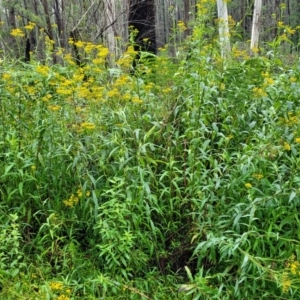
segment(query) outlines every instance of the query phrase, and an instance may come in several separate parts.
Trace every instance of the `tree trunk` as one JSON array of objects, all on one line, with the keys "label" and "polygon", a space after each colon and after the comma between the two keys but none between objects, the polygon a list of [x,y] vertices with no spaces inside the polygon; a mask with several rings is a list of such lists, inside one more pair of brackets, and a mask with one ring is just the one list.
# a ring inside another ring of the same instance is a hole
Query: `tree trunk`
[{"label": "tree trunk", "polygon": [[57,28],[57,30],[59,38],[59,46],[63,48],[67,47],[66,46],[67,38],[65,29],[64,18],[64,1],[62,0],[55,0],[54,3],[54,12]]},{"label": "tree trunk", "polygon": [[261,13],[262,4],[262,0],[255,0],[253,18],[252,29],[251,40],[250,49],[253,55],[254,54],[258,52],[259,33],[259,24]]},{"label": "tree trunk", "polygon": [[106,26],[110,26],[107,29],[106,33],[107,39],[107,45],[109,49],[112,54],[116,55],[116,37],[117,35],[114,24],[116,19],[116,9],[115,0],[105,0],[105,13],[106,23],[105,21]]},{"label": "tree trunk", "polygon": [[228,19],[228,15],[227,4],[225,0],[217,0],[218,13],[219,29],[220,46],[221,50],[221,54],[222,58],[228,58],[230,55],[231,50],[230,43],[229,32]]},{"label": "tree trunk", "polygon": [[48,1],[46,0],[42,0],[42,2],[45,14],[47,28],[45,31],[48,36],[50,40],[54,42],[53,45],[53,51],[52,56],[53,60],[53,64],[55,64],[57,63],[57,59],[55,53],[54,54],[55,45],[55,41],[54,37],[53,32],[50,15],[49,10]]}]

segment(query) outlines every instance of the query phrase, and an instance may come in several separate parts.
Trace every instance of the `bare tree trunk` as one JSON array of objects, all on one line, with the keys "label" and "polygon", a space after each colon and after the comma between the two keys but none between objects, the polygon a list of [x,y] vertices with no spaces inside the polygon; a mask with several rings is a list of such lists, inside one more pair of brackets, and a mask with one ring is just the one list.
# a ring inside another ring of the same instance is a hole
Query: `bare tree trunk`
[{"label": "bare tree trunk", "polygon": [[15,28],[17,27],[16,23],[15,12],[14,7],[11,7],[9,10],[9,26],[10,24],[11,28]]},{"label": "bare tree trunk", "polygon": [[108,27],[107,32],[107,45],[110,51],[110,53],[114,53],[116,56],[116,36],[117,36],[114,24],[116,19],[116,11],[115,0],[105,0],[105,9],[106,25],[112,25]]},{"label": "bare tree trunk", "polygon": [[157,48],[162,47],[169,42],[169,33],[170,27],[168,14],[169,10],[168,11],[169,7],[167,1],[163,0],[156,0],[156,7],[159,7],[159,9],[156,9],[156,30],[157,44]]},{"label": "bare tree trunk", "polygon": [[191,34],[191,31],[189,27],[190,15],[190,0],[184,0],[184,20],[187,30],[184,31],[184,37],[186,37]]},{"label": "bare tree trunk", "polygon": [[258,49],[259,35],[259,24],[261,13],[262,4],[262,0],[255,0],[253,18],[252,29],[251,40],[250,49],[252,53],[253,54],[257,53]]},{"label": "bare tree trunk", "polygon": [[219,25],[219,35],[220,39],[221,55],[224,58],[228,58],[230,54],[231,50],[229,34],[228,17],[227,3],[223,0],[217,0],[218,13]]},{"label": "bare tree trunk", "polygon": [[44,9],[45,14],[46,22],[47,27],[46,32],[50,40],[53,41],[53,53],[52,58],[53,56],[53,63],[56,64],[57,62],[56,56],[54,52],[55,46],[55,41],[53,33],[53,29],[52,28],[50,15],[49,10],[48,1],[46,0],[42,0],[42,4]]},{"label": "bare tree trunk", "polygon": [[64,28],[64,20],[63,16],[64,6],[64,1],[56,0],[54,2],[54,13],[57,27],[58,37],[59,46],[63,48],[65,48],[66,44],[66,36]]},{"label": "bare tree trunk", "polygon": [[48,1],[46,0],[42,0],[42,4],[44,9],[46,21],[47,29],[47,34],[51,40],[54,40],[53,29],[52,31],[51,20],[49,10]]}]

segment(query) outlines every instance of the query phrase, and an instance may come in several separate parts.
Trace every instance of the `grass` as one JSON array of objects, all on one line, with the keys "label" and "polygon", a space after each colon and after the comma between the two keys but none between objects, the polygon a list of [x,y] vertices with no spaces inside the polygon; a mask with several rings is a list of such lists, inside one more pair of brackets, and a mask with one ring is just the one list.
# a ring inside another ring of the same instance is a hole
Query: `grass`
[{"label": "grass", "polygon": [[[5,60],[1,62],[0,85],[0,170],[0,227],[0,299],[250,299],[299,299],[299,220],[298,215],[300,180],[298,169],[300,140],[298,91],[300,83],[298,60],[286,66],[281,62],[286,58],[275,48],[276,55],[249,57],[246,51],[234,48],[232,59],[225,61],[220,58],[214,30],[205,30],[205,20],[199,19],[191,39],[184,45],[179,45],[177,59],[168,57],[166,49],[161,49],[160,55],[147,61],[139,61],[134,72],[131,66],[136,53],[131,46],[117,61],[112,60],[106,47],[82,42],[77,45],[86,58],[85,65],[79,67],[65,51],[60,53],[63,63],[59,65],[41,64],[36,61],[26,64]],[[280,36],[274,47],[279,47],[284,42]]]}]

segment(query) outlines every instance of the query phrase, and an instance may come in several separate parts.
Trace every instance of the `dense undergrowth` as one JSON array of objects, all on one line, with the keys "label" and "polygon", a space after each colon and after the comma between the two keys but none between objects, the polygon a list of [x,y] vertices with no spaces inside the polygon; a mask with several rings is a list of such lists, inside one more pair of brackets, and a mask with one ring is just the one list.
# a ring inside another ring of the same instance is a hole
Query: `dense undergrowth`
[{"label": "dense undergrowth", "polygon": [[232,59],[224,61],[220,58],[214,30],[207,28],[206,18],[199,18],[192,36],[185,46],[178,46],[177,59],[168,57],[166,47],[157,58],[138,62],[133,73],[132,64],[136,54],[131,45],[121,58],[114,62],[105,46],[81,43],[77,45],[86,58],[84,66],[78,67],[68,53],[60,52],[63,63],[59,65],[35,62],[27,64],[2,60],[0,76],[0,198],[0,299],[265,299],[299,299],[300,256],[299,239],[300,231],[298,214],[300,185],[299,161],[300,157],[299,102],[300,75],[299,62],[286,65],[274,41],[274,48],[264,56],[249,57],[245,51],[233,49]]}]

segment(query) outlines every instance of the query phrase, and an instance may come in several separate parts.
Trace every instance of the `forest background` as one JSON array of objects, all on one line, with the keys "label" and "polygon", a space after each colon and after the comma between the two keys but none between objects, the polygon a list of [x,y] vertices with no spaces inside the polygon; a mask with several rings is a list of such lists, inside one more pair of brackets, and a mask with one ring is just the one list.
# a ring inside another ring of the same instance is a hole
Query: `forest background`
[{"label": "forest background", "polygon": [[[90,0],[81,1],[41,0],[8,1],[2,0],[0,4],[0,130],[0,299],[250,299],[299,299],[300,273],[299,223],[300,185],[299,161],[300,131],[299,89],[300,85],[299,51],[300,5],[299,1],[263,1],[259,27],[259,43],[255,49],[250,47],[254,2],[249,0],[236,1]],[[224,21],[217,17],[217,2],[228,6],[230,52],[224,57],[219,29]]]}]

